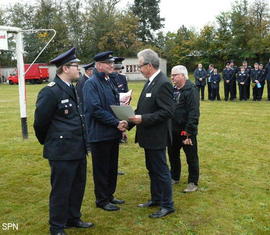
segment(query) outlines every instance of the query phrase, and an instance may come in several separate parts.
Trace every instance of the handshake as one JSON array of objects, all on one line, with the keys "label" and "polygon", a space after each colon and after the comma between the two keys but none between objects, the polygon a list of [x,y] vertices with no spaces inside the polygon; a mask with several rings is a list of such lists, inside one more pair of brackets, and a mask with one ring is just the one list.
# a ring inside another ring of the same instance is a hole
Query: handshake
[{"label": "handshake", "polygon": [[123,132],[127,130],[128,126],[128,122],[124,120],[120,121],[119,122],[117,127],[118,129],[119,130]]}]

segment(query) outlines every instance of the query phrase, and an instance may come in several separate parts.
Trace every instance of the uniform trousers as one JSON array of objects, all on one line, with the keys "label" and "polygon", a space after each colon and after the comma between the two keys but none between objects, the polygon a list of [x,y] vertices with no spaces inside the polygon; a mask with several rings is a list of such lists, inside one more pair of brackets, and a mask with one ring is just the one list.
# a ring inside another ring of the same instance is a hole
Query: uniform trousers
[{"label": "uniform trousers", "polygon": [[114,198],[113,195],[115,193],[117,182],[118,161],[119,149],[119,139],[110,140],[106,141],[91,143],[92,162],[93,170],[93,177],[95,186],[94,190],[96,199],[96,206],[103,206],[110,202]]},{"label": "uniform trousers", "polygon": [[234,80],[236,79],[232,80],[232,98],[235,99],[237,95],[237,89],[236,80]]},{"label": "uniform trousers", "polygon": [[197,147],[197,141],[196,136],[191,136],[191,138],[193,145],[184,145],[182,141],[187,138],[185,137],[180,135],[180,132],[173,131],[172,135],[173,139],[171,144],[168,148],[169,161],[170,161],[172,179],[179,181],[180,179],[181,172],[181,168],[180,151],[182,147],[185,153],[188,166],[188,170],[189,174],[188,179],[188,183],[193,183],[197,185],[198,184],[199,176],[199,161]]},{"label": "uniform trousers", "polygon": [[238,84],[239,88],[239,100],[247,100],[247,85],[243,84]]},{"label": "uniform trousers", "polygon": [[208,100],[211,100],[211,82],[207,82],[208,92]]},{"label": "uniform trousers", "polygon": [[161,207],[163,208],[172,209],[173,207],[172,192],[171,177],[169,169],[166,160],[166,149],[160,149],[156,150],[152,149],[144,149],[145,153],[145,158],[146,168],[147,168],[150,179],[150,183],[151,199],[153,202],[160,203]]},{"label": "uniform trousers", "polygon": [[51,169],[51,190],[49,202],[49,213],[50,217],[49,221],[50,227],[51,232],[55,232],[63,229],[67,222],[75,222],[79,220],[81,216],[81,212],[80,212],[84,194],[86,181],[86,169],[87,163],[85,158],[80,160],[68,160],[64,161],[60,160],[59,161],[49,160],[49,164]]},{"label": "uniform trousers", "polygon": [[233,98],[233,85],[231,81],[228,83],[225,81],[224,82],[224,98],[226,102],[229,98],[230,95],[230,100],[234,99]]},{"label": "uniform trousers", "polygon": [[269,101],[270,99],[270,80],[267,80],[267,95]]},{"label": "uniform trousers", "polygon": [[205,86],[201,85],[203,86],[199,85],[199,87],[197,84],[198,93],[200,94],[201,92],[201,100],[204,100],[204,94]]}]

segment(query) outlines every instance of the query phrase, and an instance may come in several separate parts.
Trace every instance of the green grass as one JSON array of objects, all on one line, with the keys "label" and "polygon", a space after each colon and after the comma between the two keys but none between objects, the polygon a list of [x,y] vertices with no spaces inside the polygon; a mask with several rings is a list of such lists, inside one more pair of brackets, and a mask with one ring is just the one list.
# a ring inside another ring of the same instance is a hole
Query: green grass
[{"label": "green grass", "polygon": [[[213,102],[207,101],[201,102],[201,114],[198,139],[200,164],[201,173],[200,178],[200,191],[192,194],[183,194],[187,179],[187,170],[184,154],[182,154],[183,170],[180,184],[174,186],[174,197],[176,213],[162,219],[149,219],[148,215],[157,209],[150,209],[138,208],[137,204],[149,200],[149,180],[145,167],[143,150],[134,143],[134,130],[130,131],[128,144],[120,145],[120,159],[119,168],[127,174],[119,176],[116,197],[127,200],[119,212],[108,212],[95,208],[93,188],[91,158],[88,158],[88,181],[82,209],[83,220],[94,222],[97,227],[87,230],[68,229],[68,234],[190,234],[241,234],[245,235],[258,234],[270,234],[270,146],[269,142],[270,120],[270,103],[265,98],[260,102],[249,101],[245,102]],[[0,199],[0,234],[48,234],[48,197],[50,189],[49,181],[50,175],[48,163],[42,156],[42,147],[35,138],[32,126],[35,100],[38,92],[44,85],[26,85],[29,140],[22,140],[21,133],[18,94],[18,86],[0,85]],[[135,107],[143,83],[131,82],[129,86],[134,90],[134,97],[131,104]],[[19,231],[2,231],[2,223],[19,223]],[[221,86],[221,96],[223,91]]]}]

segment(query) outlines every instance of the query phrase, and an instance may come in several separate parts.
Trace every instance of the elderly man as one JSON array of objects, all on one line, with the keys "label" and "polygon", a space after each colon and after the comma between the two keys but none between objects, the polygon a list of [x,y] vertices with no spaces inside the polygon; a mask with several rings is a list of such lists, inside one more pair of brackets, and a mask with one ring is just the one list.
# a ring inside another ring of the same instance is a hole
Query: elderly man
[{"label": "elderly man", "polygon": [[112,111],[109,105],[119,105],[119,95],[117,90],[110,80],[109,75],[113,70],[113,64],[114,60],[112,55],[112,51],[98,53],[94,58],[95,62],[95,67],[92,78],[86,81],[83,89],[85,110],[85,116],[88,134],[88,143],[90,143],[91,151],[92,155],[93,175],[95,187],[96,206],[107,211],[115,211],[121,209],[115,204],[123,204],[125,201],[114,198],[114,194],[116,189],[118,164],[119,146],[119,141],[127,125],[127,122],[118,120]]},{"label": "elderly man", "polygon": [[72,81],[79,79],[78,60],[75,55],[75,48],[73,48],[54,59],[49,63],[57,65],[57,74],[54,80],[39,92],[36,104],[34,127],[36,135],[40,143],[44,145],[43,156],[49,160],[51,171],[51,190],[49,203],[50,211],[50,217],[49,221],[51,234],[60,235],[65,235],[64,228],[69,227],[90,228],[93,224],[80,221],[81,214],[80,211],[84,193],[86,180],[86,147],[84,123],[82,116],[82,112]]},{"label": "elderly man", "polygon": [[199,95],[197,90],[195,86],[188,78],[188,73],[186,67],[181,65],[179,65],[172,68],[171,73],[172,80],[174,84],[174,101],[176,106],[174,115],[172,121],[172,133],[173,139],[172,144],[168,147],[168,151],[171,168],[172,183],[178,183],[180,179],[181,167],[180,154],[180,150],[182,146],[187,158],[189,177],[188,175],[188,185],[184,192],[193,192],[198,189],[199,169],[199,163],[197,149],[197,141],[196,136],[198,131],[199,113]]},{"label": "elderly man", "polygon": [[169,127],[169,120],[172,116],[174,111],[173,104],[173,89],[171,84],[167,77],[159,70],[159,57],[152,49],[146,49],[139,52],[138,55],[139,67],[141,72],[148,81],[145,85],[141,93],[137,106],[135,117],[130,118],[130,121],[137,126],[135,141],[139,143],[140,147],[144,148],[146,165],[150,177],[151,185],[151,200],[145,203],[139,205],[139,207],[144,207],[161,206],[160,210],[148,216],[151,218],[158,218],[166,216],[174,211],[172,196],[172,190],[170,173],[166,161],[166,147],[170,136]]}]

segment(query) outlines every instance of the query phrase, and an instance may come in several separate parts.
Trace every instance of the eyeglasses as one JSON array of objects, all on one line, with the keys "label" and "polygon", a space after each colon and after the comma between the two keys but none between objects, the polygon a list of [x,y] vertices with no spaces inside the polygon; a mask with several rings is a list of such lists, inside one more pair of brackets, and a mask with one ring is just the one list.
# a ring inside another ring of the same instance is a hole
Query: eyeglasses
[{"label": "eyeglasses", "polygon": [[139,70],[140,69],[144,66],[149,64],[150,63],[145,63],[141,65],[138,65]]},{"label": "eyeglasses", "polygon": [[181,74],[171,74],[171,78],[172,76],[173,78]]},{"label": "eyeglasses", "polygon": [[69,67],[71,66],[72,67],[77,67],[78,70],[79,66],[77,63],[77,65],[73,64],[69,65],[65,65]]}]

